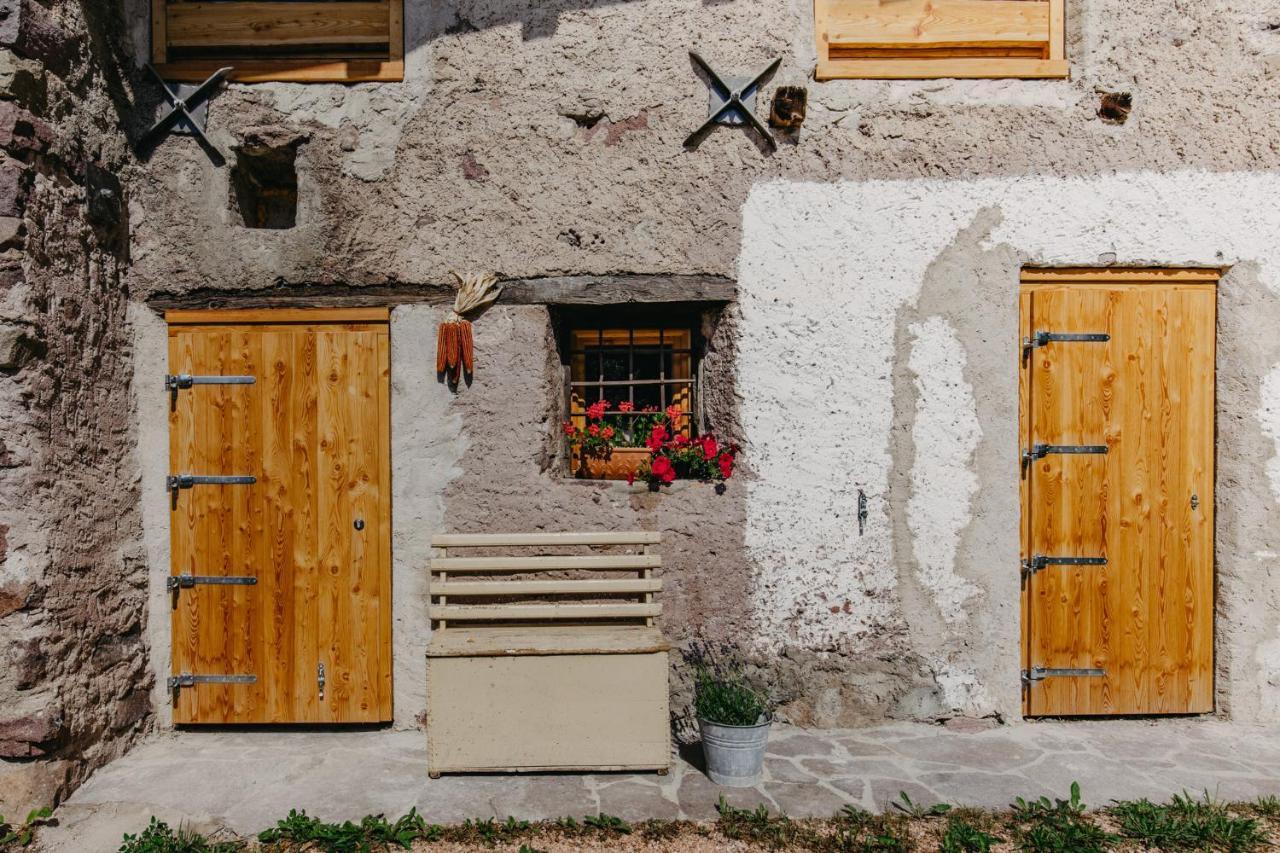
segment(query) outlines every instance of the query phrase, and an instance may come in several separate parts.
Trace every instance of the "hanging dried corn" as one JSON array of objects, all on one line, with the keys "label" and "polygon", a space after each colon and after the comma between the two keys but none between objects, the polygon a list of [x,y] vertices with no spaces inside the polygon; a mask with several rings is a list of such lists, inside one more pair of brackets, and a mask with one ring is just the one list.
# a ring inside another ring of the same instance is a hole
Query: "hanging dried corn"
[{"label": "hanging dried corn", "polygon": [[492,274],[460,274],[450,271],[458,283],[458,290],[453,309],[439,327],[436,369],[438,375],[445,375],[451,383],[457,383],[464,371],[469,377],[474,371],[474,345],[471,321],[464,318],[469,314],[473,314],[495,301],[501,293],[502,287],[497,284],[497,276]]}]

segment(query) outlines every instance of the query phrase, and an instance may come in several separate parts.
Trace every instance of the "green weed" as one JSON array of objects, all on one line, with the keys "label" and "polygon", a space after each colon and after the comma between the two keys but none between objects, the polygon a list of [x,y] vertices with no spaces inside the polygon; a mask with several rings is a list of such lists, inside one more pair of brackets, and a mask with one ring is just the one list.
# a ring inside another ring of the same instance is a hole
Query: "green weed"
[{"label": "green weed", "polygon": [[938,803],[927,806],[913,802],[904,789],[899,795],[899,800],[892,803],[895,808],[907,815],[917,819],[944,815],[952,809],[951,805],[944,803]]},{"label": "green weed", "polygon": [[1199,850],[1246,851],[1254,850],[1265,843],[1266,837],[1256,819],[1234,815],[1224,806],[1213,801],[1206,792],[1203,800],[1196,800],[1185,793],[1174,797],[1169,804],[1157,805],[1145,799],[1137,801],[1117,801],[1109,810],[1124,837],[1161,850]]},{"label": "green weed", "polygon": [[1079,783],[1072,782],[1069,800],[1056,799],[1051,803],[1046,796],[1030,802],[1018,797],[1013,805],[1013,820],[1020,849],[1032,853],[1102,853],[1117,839],[1084,817],[1085,806],[1081,800]]},{"label": "green weed", "polygon": [[798,842],[802,834],[799,826],[784,814],[773,816],[762,803],[754,811],[731,806],[722,794],[717,803],[718,820],[717,825],[721,833],[729,839],[741,840],[775,849],[781,849]]},{"label": "green weed", "polygon": [[610,834],[629,834],[633,831],[630,824],[618,817],[601,813],[601,814],[584,816],[583,823],[587,827]]},{"label": "green weed", "polygon": [[11,825],[0,814],[0,848],[12,845],[26,847],[32,842],[34,835],[34,828],[45,824],[52,811],[47,807],[42,807],[29,812],[24,822],[19,825]]},{"label": "green weed", "polygon": [[307,815],[305,811],[291,810],[288,816],[278,822],[276,827],[259,833],[258,840],[266,844],[284,843],[314,845],[316,849],[332,853],[362,853],[374,850],[388,850],[392,845],[409,850],[416,839],[437,840],[443,835],[443,827],[429,824],[411,808],[409,813],[391,824],[381,815],[365,816],[358,824],[348,821],[339,824],[329,823]]},{"label": "green weed", "polygon": [[138,835],[125,834],[117,853],[235,853],[243,848],[239,842],[211,842],[201,834],[180,826],[176,831],[152,815],[148,826]]},{"label": "green weed", "polygon": [[955,815],[950,817],[940,843],[941,853],[989,853],[994,845],[1004,840],[975,825],[963,816]]}]

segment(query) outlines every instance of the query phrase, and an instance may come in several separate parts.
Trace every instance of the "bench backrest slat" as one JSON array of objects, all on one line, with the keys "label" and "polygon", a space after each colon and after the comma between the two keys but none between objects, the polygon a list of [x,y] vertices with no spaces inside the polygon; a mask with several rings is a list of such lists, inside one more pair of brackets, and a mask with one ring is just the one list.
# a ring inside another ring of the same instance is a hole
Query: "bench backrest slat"
[{"label": "bench backrest slat", "polygon": [[[430,560],[430,616],[440,630],[459,623],[563,623],[567,621],[651,624],[662,611],[654,596],[661,590],[661,580],[651,574],[662,566],[661,556],[653,551],[661,541],[661,532],[574,532],[560,533],[443,534],[432,537],[431,544],[441,555]],[[643,553],[497,554],[491,552],[506,549],[612,548],[618,547],[640,548]],[[577,577],[532,579],[506,576],[555,572],[578,573]],[[484,556],[448,556],[472,548],[488,549]],[[603,573],[605,578],[581,577],[582,573]],[[576,596],[586,601],[564,600],[564,596]],[[618,577],[617,573],[631,573],[633,577]]]}]

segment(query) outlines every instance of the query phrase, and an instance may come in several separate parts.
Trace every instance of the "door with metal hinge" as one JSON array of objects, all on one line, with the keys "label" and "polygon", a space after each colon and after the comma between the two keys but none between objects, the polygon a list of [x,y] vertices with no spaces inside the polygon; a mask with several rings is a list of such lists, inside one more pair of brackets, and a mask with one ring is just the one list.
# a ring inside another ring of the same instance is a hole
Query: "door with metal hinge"
[{"label": "door with metal hinge", "polygon": [[169,311],[169,375],[165,377],[170,431],[171,576],[168,580],[173,644],[170,686],[176,723],[365,723],[391,720],[390,583],[389,339],[386,309],[324,310]]},{"label": "door with metal hinge", "polygon": [[1097,715],[1193,713],[1213,710],[1213,532],[1216,270],[1025,270],[1020,300],[1020,419],[1022,511],[1021,543],[1023,707],[1027,715]]}]

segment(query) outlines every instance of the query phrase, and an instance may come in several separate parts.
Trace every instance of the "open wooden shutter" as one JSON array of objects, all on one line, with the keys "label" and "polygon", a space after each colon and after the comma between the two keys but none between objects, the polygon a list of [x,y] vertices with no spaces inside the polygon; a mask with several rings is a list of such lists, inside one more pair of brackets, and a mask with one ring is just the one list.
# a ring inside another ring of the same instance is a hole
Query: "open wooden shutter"
[{"label": "open wooden shutter", "polygon": [[818,58],[817,79],[858,78],[1042,78],[1065,77],[1068,73],[1064,44],[1064,0],[814,0]]},{"label": "open wooden shutter", "polygon": [[231,78],[242,82],[278,81],[323,82],[395,81],[403,79],[403,0],[152,0],[152,59],[166,79],[200,81],[219,67],[234,66]]}]

